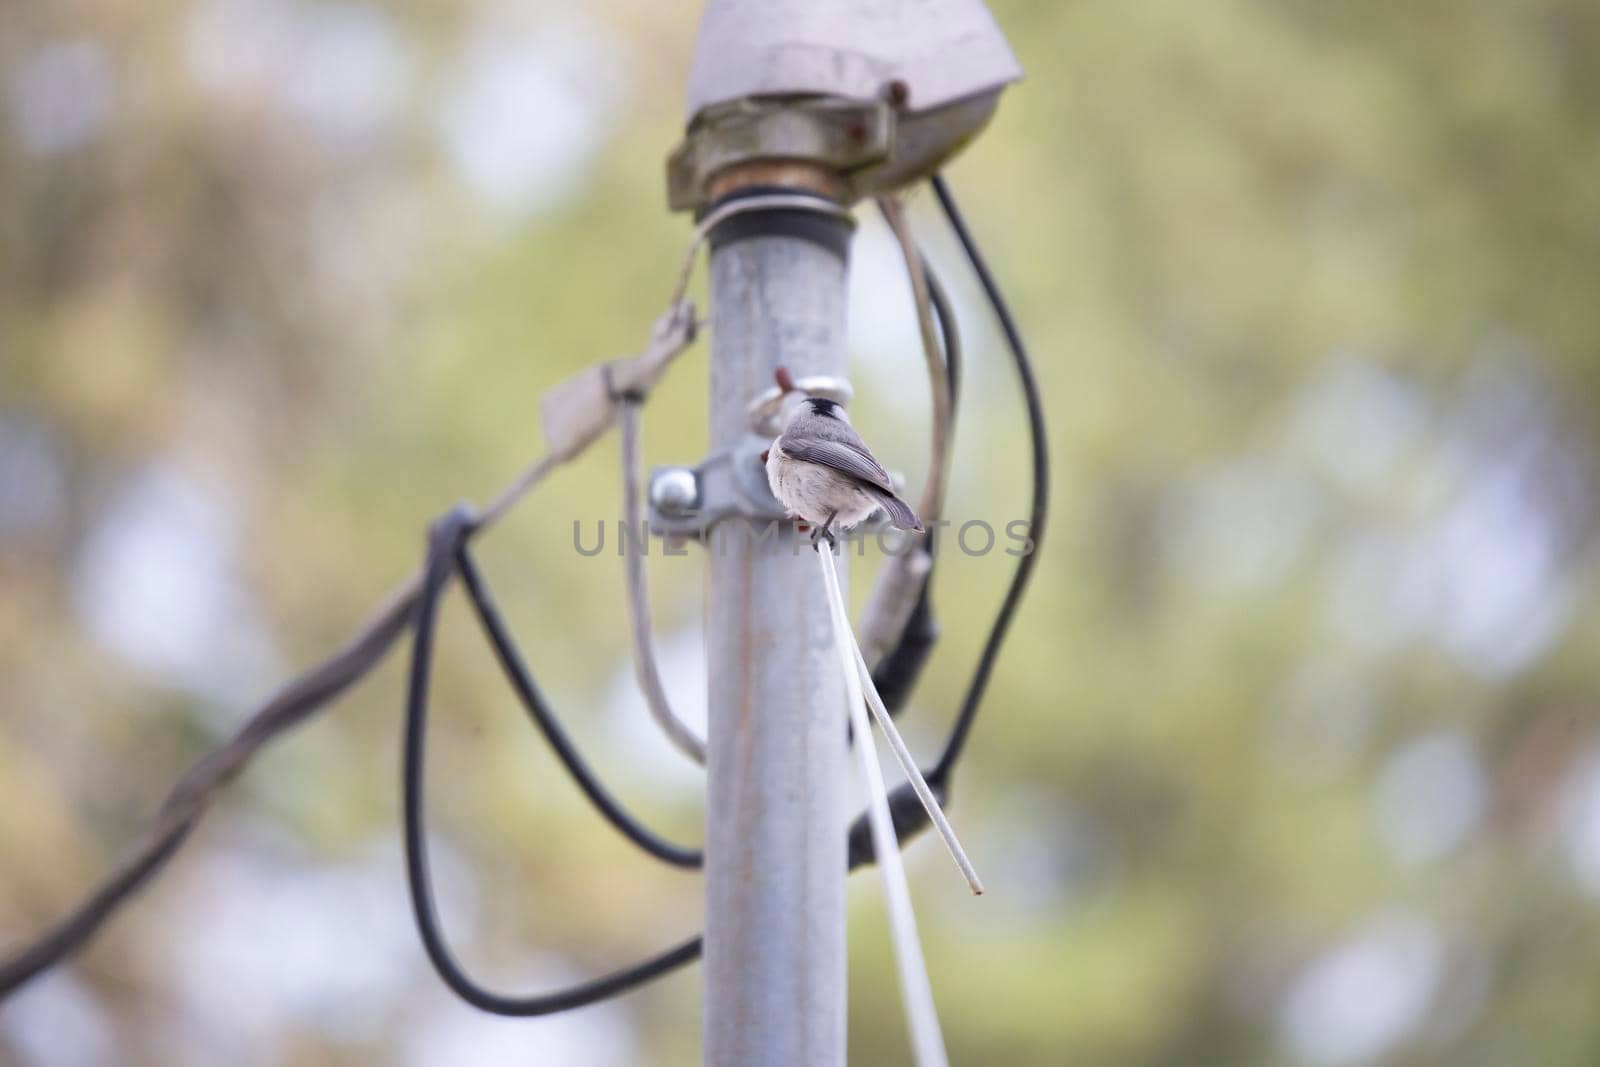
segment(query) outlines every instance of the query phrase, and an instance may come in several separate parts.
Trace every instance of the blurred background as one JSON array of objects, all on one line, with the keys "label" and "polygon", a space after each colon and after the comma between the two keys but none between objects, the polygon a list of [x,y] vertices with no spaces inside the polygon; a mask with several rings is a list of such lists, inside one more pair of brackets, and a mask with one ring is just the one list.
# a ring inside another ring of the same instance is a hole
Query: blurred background
[{"label": "blurred background", "polygon": [[[1600,368],[1600,8],[1589,2],[994,2],[1029,75],[950,175],[1032,342],[1051,417],[1056,523],[958,779],[953,816],[991,891],[973,902],[933,840],[908,850],[919,913],[952,1058],[961,1064],[1586,1066],[1600,1062],[1600,556],[1596,541]],[[484,502],[540,449],[537,396],[582,365],[637,350],[667,296],[689,226],[664,210],[663,159],[677,138],[698,4],[201,0],[0,5],[0,949],[17,946],[73,904],[150,818],[169,784],[281,680],[342,640],[419,557],[424,523],[459,498]],[[430,971],[410,923],[399,850],[397,780],[402,654],[348,698],[257,760],[166,873],[76,959],[0,1007],[0,1063],[22,1067],[698,1063],[699,971],[691,967],[624,999],[549,1020],[496,1020],[457,1003]],[[651,865],[594,818],[524,721],[466,612],[447,607],[431,739],[431,808],[446,924],[479,974],[503,989],[549,988],[674,942],[699,927],[699,878]],[[571,520],[617,517],[616,440],[606,439],[485,540],[481,557],[544,685],[620,792],[681,840],[699,840],[699,774],[658,738],[633,688],[618,558],[574,553]],[[956,296],[971,358],[950,513],[1002,525],[1026,514],[1025,433],[1016,385],[986,311],[925,193],[911,213]],[[855,247],[851,332],[860,421],[887,464],[920,479],[927,399],[907,286],[887,231],[865,210]],[[914,749],[932,756],[1015,561],[947,554],[936,589],[946,634],[903,723]],[[850,1042],[857,1063],[909,1061],[875,881],[856,877],[851,898]],[[703,717],[700,558],[651,558],[663,666],[679,709]],[[647,462],[697,460],[705,447],[705,346],[682,359],[646,411]]]}]

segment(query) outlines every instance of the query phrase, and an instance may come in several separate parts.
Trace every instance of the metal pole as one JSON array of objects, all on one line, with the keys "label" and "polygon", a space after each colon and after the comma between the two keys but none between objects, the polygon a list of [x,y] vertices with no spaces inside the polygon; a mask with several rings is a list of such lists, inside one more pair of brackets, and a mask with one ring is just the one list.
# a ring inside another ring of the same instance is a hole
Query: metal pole
[{"label": "metal pole", "polygon": [[[710,541],[706,629],[709,676],[704,1029],[704,1063],[711,1067],[841,1067],[846,1059],[846,841],[844,688],[830,641],[830,610],[809,548],[789,537],[760,540],[735,519],[716,528]],[[845,373],[846,263],[843,255],[800,237],[761,234],[714,246],[711,261],[711,445],[715,451],[746,435],[746,405],[772,382],[775,368],[785,365],[795,376]]]},{"label": "metal pole", "polygon": [[[726,535],[736,520],[711,530],[706,629],[709,676],[704,1061],[710,1067],[843,1067],[846,1045],[844,876],[846,855],[844,679],[835,660],[829,605],[809,551],[793,552],[793,542]],[[706,0],[689,83],[686,135],[667,160],[668,204],[675,210],[701,210],[738,190],[793,189],[848,203],[931,172],[981,130],[1019,68],[982,0]],[[734,233],[711,234],[711,444],[723,450],[745,436],[747,404],[770,385],[778,365],[794,374],[842,376],[845,370],[846,242],[819,239],[813,214],[808,224],[762,225],[746,214]]]}]

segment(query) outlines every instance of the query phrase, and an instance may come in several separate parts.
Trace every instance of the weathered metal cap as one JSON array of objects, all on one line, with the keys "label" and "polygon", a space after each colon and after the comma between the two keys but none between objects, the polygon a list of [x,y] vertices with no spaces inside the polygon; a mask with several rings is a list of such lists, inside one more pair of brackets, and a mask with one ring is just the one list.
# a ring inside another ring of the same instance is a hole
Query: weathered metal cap
[{"label": "weathered metal cap", "polygon": [[688,133],[668,161],[668,197],[673,210],[696,210],[714,199],[710,189],[720,178],[755,163],[783,160],[818,164],[831,177],[843,202],[902,185],[936,169],[982,129],[994,112],[1001,89],[1021,77],[1022,70],[986,6],[976,0],[708,0],[696,46],[688,97]]},{"label": "weathered metal cap", "polygon": [[904,100],[896,102],[908,111],[927,111],[979,94],[994,92],[1022,77],[1021,67],[984,2],[974,0],[709,0],[703,15],[690,75],[686,119],[691,121],[706,108],[744,98],[811,94],[861,100],[880,98],[896,83],[904,87]]}]

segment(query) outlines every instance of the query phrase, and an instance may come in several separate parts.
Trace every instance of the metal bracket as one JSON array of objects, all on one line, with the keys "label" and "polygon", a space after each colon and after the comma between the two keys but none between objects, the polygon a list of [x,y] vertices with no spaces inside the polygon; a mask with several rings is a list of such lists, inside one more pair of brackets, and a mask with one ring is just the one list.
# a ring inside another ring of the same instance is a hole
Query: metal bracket
[{"label": "metal bracket", "polygon": [[733,166],[759,161],[796,160],[814,164],[842,176],[888,159],[894,141],[894,113],[887,102],[875,100],[858,101],[832,97],[744,98],[709,107],[696,118],[685,138],[669,157],[667,169],[669,206],[673,211],[694,210],[708,202],[711,179]]},{"label": "metal bracket", "polygon": [[771,438],[749,433],[729,447],[712,454],[695,467],[653,467],[648,489],[650,530],[665,537],[701,537],[718,522],[734,516],[763,522],[786,519],[786,509],[771,495],[761,454],[771,446]]},{"label": "metal bracket", "polygon": [[667,170],[669,207],[674,211],[703,209],[740,184],[798,185],[846,204],[909,184],[938,169],[985,126],[998,106],[999,90],[976,94],[929,110],[911,111],[901,107],[891,88],[887,100],[858,100],[830,97],[744,99],[712,107],[701,114],[669,158]]},{"label": "metal bracket", "polygon": [[[770,491],[762,456],[773,443],[770,437],[748,432],[735,445],[708,455],[697,467],[669,466],[652,468],[648,491],[648,527],[652,534],[671,539],[702,539],[718,522],[737,517],[760,523],[788,520],[788,512]],[[890,526],[881,513],[852,529],[861,533],[872,533]],[[898,471],[890,472],[891,482],[901,490],[905,478]]]}]

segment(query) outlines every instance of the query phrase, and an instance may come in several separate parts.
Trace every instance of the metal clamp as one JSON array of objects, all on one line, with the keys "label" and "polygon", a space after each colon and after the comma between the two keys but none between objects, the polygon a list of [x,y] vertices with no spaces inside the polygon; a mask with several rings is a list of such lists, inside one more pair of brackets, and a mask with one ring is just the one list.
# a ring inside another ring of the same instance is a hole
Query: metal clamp
[{"label": "metal clamp", "polygon": [[717,174],[739,164],[775,160],[802,160],[842,176],[888,160],[894,140],[895,113],[887,101],[814,97],[810,98],[742,98],[708,108],[699,115],[681,144],[672,152],[667,165],[668,202],[672,211],[695,210],[710,201],[710,183]]},{"label": "metal clamp", "polygon": [[734,516],[763,522],[786,519],[786,509],[771,495],[761,454],[771,446],[771,438],[750,433],[731,446],[715,452],[693,467],[676,466],[652,468],[648,493],[650,530],[665,537],[703,537],[716,523]]},{"label": "metal clamp", "polygon": [[[787,520],[790,514],[770,492],[763,455],[771,445],[771,437],[750,432],[732,446],[708,455],[698,466],[669,466],[652,468],[647,495],[649,507],[648,529],[659,537],[679,539],[702,539],[718,522],[735,517],[761,523]],[[866,534],[889,528],[886,517],[879,514],[854,528]],[[891,484],[903,489],[904,477],[898,472],[890,472]]]}]

